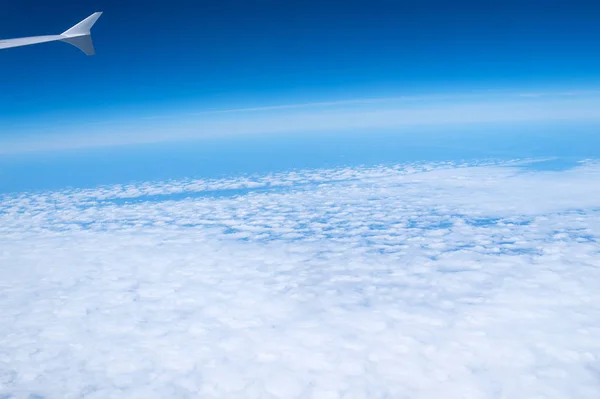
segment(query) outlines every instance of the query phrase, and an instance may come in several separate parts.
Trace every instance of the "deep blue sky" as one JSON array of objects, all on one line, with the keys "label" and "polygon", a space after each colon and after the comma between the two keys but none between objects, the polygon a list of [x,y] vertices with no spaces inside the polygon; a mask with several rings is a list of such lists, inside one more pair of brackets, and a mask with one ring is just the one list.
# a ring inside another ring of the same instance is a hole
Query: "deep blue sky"
[{"label": "deep blue sky", "polygon": [[217,107],[260,105],[326,99],[340,99],[414,92],[441,92],[447,89],[545,87],[549,85],[583,85],[600,80],[600,3],[592,1],[382,1],[155,1],[59,1],[3,0],[0,6],[0,37],[7,38],[31,35],[59,33],[94,11],[106,12],[93,30],[97,56],[88,58],[66,44],[58,43],[8,50],[0,52],[0,68],[4,78],[0,92],[0,118],[36,117],[59,112],[116,111],[150,107],[171,107],[191,101]]}]

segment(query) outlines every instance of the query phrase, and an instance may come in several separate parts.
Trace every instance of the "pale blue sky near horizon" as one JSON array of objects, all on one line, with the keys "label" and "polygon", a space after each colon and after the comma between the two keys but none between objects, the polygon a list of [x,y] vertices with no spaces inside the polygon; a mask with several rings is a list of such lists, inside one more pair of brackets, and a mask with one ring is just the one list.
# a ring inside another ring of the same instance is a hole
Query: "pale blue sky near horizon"
[{"label": "pale blue sky near horizon", "polygon": [[553,123],[519,123],[446,126],[421,126],[402,130],[392,129],[365,130],[288,135],[274,134],[222,137],[182,143],[159,143],[117,147],[101,147],[40,153],[36,152],[0,157],[0,193],[23,191],[57,190],[69,187],[94,187],[100,185],[123,184],[134,182],[192,178],[218,178],[236,175],[263,174],[294,169],[309,169],[365,165],[390,164],[425,161],[463,161],[525,159],[546,159],[545,163],[535,164],[530,167],[564,168],[573,166],[579,160],[600,158],[600,137],[597,123],[575,123],[571,122]]}]

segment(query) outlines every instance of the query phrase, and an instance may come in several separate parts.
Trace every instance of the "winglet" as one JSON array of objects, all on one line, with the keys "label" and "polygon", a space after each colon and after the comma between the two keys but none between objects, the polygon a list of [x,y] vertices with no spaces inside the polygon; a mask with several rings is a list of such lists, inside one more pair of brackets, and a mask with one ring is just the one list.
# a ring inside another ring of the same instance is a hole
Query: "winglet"
[{"label": "winglet", "polygon": [[60,35],[70,37],[75,36],[90,35],[91,33],[90,31],[92,27],[100,17],[102,14],[102,12],[96,12],[66,31]]},{"label": "winglet", "polygon": [[91,37],[91,29],[103,12],[96,12],[74,26],[60,35],[64,37],[63,41],[72,45],[80,49],[87,55],[94,55],[95,51]]}]

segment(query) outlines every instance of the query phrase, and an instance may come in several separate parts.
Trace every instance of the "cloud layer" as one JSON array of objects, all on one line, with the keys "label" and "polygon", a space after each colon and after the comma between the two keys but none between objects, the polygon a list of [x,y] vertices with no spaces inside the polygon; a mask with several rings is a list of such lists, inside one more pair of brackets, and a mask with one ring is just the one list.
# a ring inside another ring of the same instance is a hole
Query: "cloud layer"
[{"label": "cloud layer", "polygon": [[195,180],[4,196],[0,201],[0,309],[0,396],[56,398],[196,397],[283,398],[459,398],[545,397],[550,398],[597,398],[600,393],[600,244],[600,165],[589,162],[567,171],[545,172],[523,169],[517,163],[464,165],[446,163],[303,171],[209,181]]}]

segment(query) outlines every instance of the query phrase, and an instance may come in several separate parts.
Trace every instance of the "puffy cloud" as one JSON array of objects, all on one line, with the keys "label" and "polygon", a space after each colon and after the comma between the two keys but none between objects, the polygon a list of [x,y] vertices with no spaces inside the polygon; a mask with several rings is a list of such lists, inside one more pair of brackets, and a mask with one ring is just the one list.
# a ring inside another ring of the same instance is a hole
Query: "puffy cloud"
[{"label": "puffy cloud", "polygon": [[600,293],[597,288],[600,277],[600,165],[589,162],[567,171],[545,172],[523,169],[515,162],[507,164],[424,164],[304,171],[210,181],[180,181],[57,192],[13,194],[0,199],[0,285],[0,395],[55,397],[242,397],[246,398],[337,397],[485,398],[504,397],[596,398],[600,392]]}]

